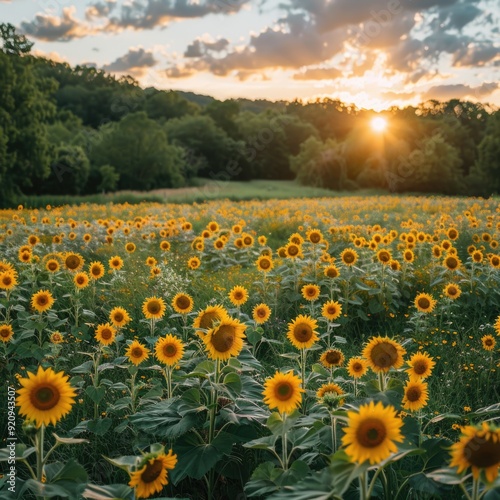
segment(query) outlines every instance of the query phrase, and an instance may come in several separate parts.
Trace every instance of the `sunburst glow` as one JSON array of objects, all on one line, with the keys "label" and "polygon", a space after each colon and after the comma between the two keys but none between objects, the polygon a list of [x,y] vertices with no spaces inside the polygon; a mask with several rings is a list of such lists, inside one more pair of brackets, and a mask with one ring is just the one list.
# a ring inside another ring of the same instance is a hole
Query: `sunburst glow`
[{"label": "sunburst glow", "polygon": [[388,125],[388,123],[386,119],[381,117],[376,117],[371,120],[370,125],[373,131],[379,133],[381,133],[385,131]]}]

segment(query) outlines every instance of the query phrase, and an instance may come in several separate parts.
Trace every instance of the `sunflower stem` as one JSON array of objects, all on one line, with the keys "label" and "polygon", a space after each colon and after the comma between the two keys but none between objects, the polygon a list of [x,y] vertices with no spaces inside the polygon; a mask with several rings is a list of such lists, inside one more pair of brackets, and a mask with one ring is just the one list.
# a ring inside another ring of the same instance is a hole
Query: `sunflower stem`
[{"label": "sunflower stem", "polygon": [[378,376],[379,380],[379,387],[381,392],[383,392],[385,389],[385,377],[383,372],[379,372]]},{"label": "sunflower stem", "polygon": [[480,483],[479,478],[473,478],[472,493],[471,500],[479,500],[479,487]]},{"label": "sunflower stem", "polygon": [[286,412],[283,412],[282,417],[283,423],[282,444],[282,452],[283,460],[282,458],[283,468],[285,471],[288,470],[288,460],[287,443],[287,439],[286,420],[287,416]]},{"label": "sunflower stem", "polygon": [[42,482],[43,476],[44,454],[43,456],[44,444],[44,438],[45,426],[46,425],[42,424],[36,436],[37,472],[37,481]]},{"label": "sunflower stem", "polygon": [[[208,444],[210,445],[214,439],[215,433],[215,421],[217,405],[218,395],[217,388],[216,390],[215,386],[218,382],[220,370],[220,361],[218,358],[215,363],[214,387],[212,387],[212,398],[210,411],[209,418],[209,427]],[[213,466],[209,473],[208,482],[208,500],[212,500],[213,496],[215,470]]]},{"label": "sunflower stem", "polygon": [[369,500],[367,489],[367,472],[365,471],[359,476],[360,496],[360,500]]},{"label": "sunflower stem", "polygon": [[331,415],[332,438],[332,447],[333,453],[336,453],[337,449],[337,420],[335,416]]}]

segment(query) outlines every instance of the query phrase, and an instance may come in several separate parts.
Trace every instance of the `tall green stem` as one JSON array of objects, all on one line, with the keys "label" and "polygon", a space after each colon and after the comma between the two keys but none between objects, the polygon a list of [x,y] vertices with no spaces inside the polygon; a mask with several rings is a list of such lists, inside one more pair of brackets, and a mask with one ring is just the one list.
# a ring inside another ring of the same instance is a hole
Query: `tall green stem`
[{"label": "tall green stem", "polygon": [[286,420],[287,416],[286,412],[283,412],[282,417],[283,423],[282,444],[282,457],[283,469],[286,471],[288,468],[288,456],[287,443],[287,439]]}]

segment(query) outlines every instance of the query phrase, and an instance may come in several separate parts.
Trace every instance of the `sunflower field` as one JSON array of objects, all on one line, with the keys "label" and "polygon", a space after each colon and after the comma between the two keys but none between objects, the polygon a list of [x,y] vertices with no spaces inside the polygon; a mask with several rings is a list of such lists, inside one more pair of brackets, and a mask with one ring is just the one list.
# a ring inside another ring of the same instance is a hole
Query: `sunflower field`
[{"label": "sunflower field", "polygon": [[233,202],[216,201],[199,204],[86,205],[0,211],[0,333],[1,404],[0,499],[254,499],[291,500],[364,499],[500,499],[500,432],[500,207],[496,199],[385,196]]}]

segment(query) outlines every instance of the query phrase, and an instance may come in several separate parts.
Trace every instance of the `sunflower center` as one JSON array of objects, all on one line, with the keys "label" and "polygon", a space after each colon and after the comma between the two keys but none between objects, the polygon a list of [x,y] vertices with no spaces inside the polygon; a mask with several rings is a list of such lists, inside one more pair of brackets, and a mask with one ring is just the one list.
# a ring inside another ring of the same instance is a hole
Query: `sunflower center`
[{"label": "sunflower center", "polygon": [[37,304],[41,306],[43,306],[47,304],[48,303],[48,299],[47,296],[43,295],[41,295],[37,297]]},{"label": "sunflower center", "polygon": [[328,351],[326,355],[326,361],[330,364],[338,364],[341,360],[341,356],[339,352],[337,351]]},{"label": "sunflower center", "polygon": [[353,364],[352,367],[353,372],[357,373],[363,371],[363,365],[360,363],[357,362]]},{"label": "sunflower center", "polygon": [[333,278],[337,277],[338,274],[336,269],[332,268],[329,268],[327,272],[328,277]]},{"label": "sunflower center", "polygon": [[260,267],[263,269],[269,269],[270,265],[270,263],[269,259],[262,259],[260,262]]},{"label": "sunflower center", "polygon": [[205,312],[200,320],[200,328],[204,329],[208,329],[212,328],[215,321],[220,319],[220,316],[215,312]]},{"label": "sunflower center", "polygon": [[85,282],[85,278],[83,276],[79,276],[77,279],[77,283],[80,285],[84,284]]},{"label": "sunflower center", "polygon": [[313,332],[312,328],[308,325],[304,323],[300,323],[295,326],[294,331],[294,336],[297,341],[301,342],[305,342],[309,341],[312,337],[313,336]]},{"label": "sunflower center", "polygon": [[238,291],[234,292],[234,298],[237,300],[241,300],[243,297],[243,293],[241,291]]},{"label": "sunflower center", "polygon": [[417,387],[410,387],[406,392],[406,396],[407,400],[411,402],[418,402],[421,396],[421,390]]},{"label": "sunflower center", "polygon": [[115,312],[114,314],[114,318],[115,322],[119,323],[123,321],[124,320],[124,316],[123,313],[119,312]]},{"label": "sunflower center", "polygon": [[151,483],[155,481],[161,474],[163,469],[163,464],[161,460],[155,460],[152,464],[148,463],[145,470],[141,475],[141,478],[144,483]]},{"label": "sunflower center", "polygon": [[374,418],[367,418],[362,422],[357,430],[356,435],[358,441],[364,448],[373,448],[381,444],[387,436],[386,428],[382,420]]},{"label": "sunflower center", "polygon": [[422,375],[426,372],[427,368],[427,365],[425,361],[418,361],[414,364],[413,368],[414,372],[418,375]]},{"label": "sunflower center", "polygon": [[388,262],[390,259],[390,255],[386,252],[381,252],[381,254],[379,256],[380,261],[384,262]]},{"label": "sunflower center", "polygon": [[349,264],[354,262],[354,254],[350,252],[348,252],[344,254],[343,258],[344,262]]},{"label": "sunflower center", "polygon": [[484,344],[487,346],[493,346],[494,344],[494,339],[492,338],[487,338],[484,340]]},{"label": "sunflower center", "polygon": [[264,308],[261,308],[257,309],[256,313],[259,318],[262,318],[266,316],[266,310]]},{"label": "sunflower center", "polygon": [[113,260],[112,262],[112,266],[117,267],[119,266],[120,262],[117,260]]},{"label": "sunflower center", "polygon": [[374,347],[371,354],[372,360],[375,365],[380,368],[387,368],[395,364],[398,358],[398,353],[397,349],[393,345],[386,343],[380,343]]},{"label": "sunflower center", "polygon": [[230,325],[223,325],[217,329],[216,333],[212,336],[211,341],[212,345],[214,346],[215,350],[222,353],[230,350],[234,342],[235,338],[235,332],[234,328]]},{"label": "sunflower center", "polygon": [[454,286],[450,286],[448,289],[448,293],[451,295],[455,295],[457,294],[457,290]]},{"label": "sunflower center", "polygon": [[38,410],[46,411],[51,409],[56,406],[60,398],[60,394],[57,388],[51,385],[41,385],[34,391],[30,392],[30,400],[33,406]]},{"label": "sunflower center", "polygon": [[306,290],[306,294],[310,297],[314,297],[316,295],[316,291],[315,289],[311,287]]},{"label": "sunflower center", "polygon": [[108,328],[104,328],[101,333],[101,337],[105,340],[107,340],[111,339],[113,334],[112,331]]},{"label": "sunflower center", "polygon": [[155,301],[150,301],[147,305],[147,309],[149,313],[154,314],[159,314],[159,313],[161,309],[161,304],[158,302],[160,301],[153,300]]},{"label": "sunflower center", "polygon": [[317,233],[311,233],[310,237],[310,241],[313,243],[318,243],[320,240],[321,239],[319,234]]},{"label": "sunflower center", "polygon": [[0,337],[4,338],[8,338],[10,335],[10,330],[6,328],[2,328],[1,330],[0,328]]},{"label": "sunflower center", "polygon": [[50,262],[48,265],[48,269],[51,271],[55,271],[57,268],[57,264],[54,262]]},{"label": "sunflower center", "polygon": [[458,261],[453,257],[449,257],[446,259],[446,263],[449,269],[455,269],[458,265]]},{"label": "sunflower center", "polygon": [[12,280],[10,276],[4,276],[2,280],[2,282],[5,286],[9,286],[12,282]]},{"label": "sunflower center", "polygon": [[164,355],[168,357],[172,357],[176,355],[177,351],[177,349],[175,345],[173,344],[168,344],[163,347],[163,351]]},{"label": "sunflower center", "polygon": [[424,297],[423,297],[418,300],[418,305],[423,309],[427,309],[429,308],[431,304],[428,298]]},{"label": "sunflower center", "polygon": [[275,393],[275,397],[281,401],[285,401],[289,400],[292,396],[293,392],[293,388],[291,384],[288,382],[281,382],[276,386]]},{"label": "sunflower center", "polygon": [[337,309],[336,306],[329,306],[327,309],[328,314],[333,315],[335,315],[337,313]]},{"label": "sunflower center", "polygon": [[500,441],[495,442],[491,437],[487,439],[487,438],[477,435],[468,441],[464,448],[464,455],[471,465],[480,468],[487,468],[500,464]]},{"label": "sunflower center", "polygon": [[294,256],[298,254],[299,252],[299,250],[297,246],[295,245],[291,245],[288,249],[288,254],[292,256]]},{"label": "sunflower center", "polygon": [[177,307],[182,310],[188,309],[190,307],[191,303],[190,299],[186,296],[181,296],[177,298],[176,303]]},{"label": "sunflower center", "polygon": [[138,358],[142,357],[143,353],[143,352],[142,348],[138,347],[136,347],[132,349],[131,353],[132,357],[137,358]]},{"label": "sunflower center", "polygon": [[100,267],[96,266],[94,266],[91,271],[94,276],[96,276],[100,275]]},{"label": "sunflower center", "polygon": [[80,260],[78,256],[74,255],[72,255],[67,258],[65,262],[68,269],[73,269],[71,270],[78,268],[80,264]]}]

